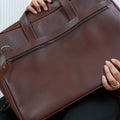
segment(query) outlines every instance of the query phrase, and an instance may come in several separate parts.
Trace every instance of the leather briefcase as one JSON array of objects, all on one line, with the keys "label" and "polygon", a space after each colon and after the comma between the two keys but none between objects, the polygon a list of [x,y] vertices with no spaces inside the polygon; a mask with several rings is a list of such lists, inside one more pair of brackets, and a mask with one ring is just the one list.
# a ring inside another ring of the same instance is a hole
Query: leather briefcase
[{"label": "leather briefcase", "polygon": [[103,73],[104,75],[103,69],[104,61],[109,59],[113,57],[116,58],[120,58],[119,52],[120,50],[120,12],[117,6],[110,0],[54,0],[52,4],[48,4],[50,10],[46,12],[42,12],[37,15],[33,15],[29,12],[25,12],[21,19],[16,23],[4,31],[0,35],[0,44],[1,52],[5,57],[5,62],[1,68],[2,74],[7,70],[4,76],[0,81],[0,85],[1,89],[11,106],[14,111],[20,120],[44,120],[65,108],[75,102],[98,89],[102,87],[101,82],[101,77]]}]

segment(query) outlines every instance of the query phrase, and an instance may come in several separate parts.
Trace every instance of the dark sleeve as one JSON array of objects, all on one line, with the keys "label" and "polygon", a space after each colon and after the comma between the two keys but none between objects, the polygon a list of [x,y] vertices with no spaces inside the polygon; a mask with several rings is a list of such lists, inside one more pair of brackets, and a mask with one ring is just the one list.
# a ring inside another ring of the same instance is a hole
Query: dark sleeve
[{"label": "dark sleeve", "polygon": [[112,90],[112,95],[113,93],[116,97],[120,98],[120,89],[117,90],[113,91]]}]

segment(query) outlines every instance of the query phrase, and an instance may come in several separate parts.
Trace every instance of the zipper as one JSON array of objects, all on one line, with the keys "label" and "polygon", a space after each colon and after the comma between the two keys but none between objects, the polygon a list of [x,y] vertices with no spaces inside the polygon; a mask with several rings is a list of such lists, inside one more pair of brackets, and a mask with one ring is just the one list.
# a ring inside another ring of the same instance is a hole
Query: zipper
[{"label": "zipper", "polygon": [[102,8],[95,12],[89,16],[82,20],[70,29],[62,34],[51,40],[45,43],[41,44],[26,51],[20,54],[6,60],[7,65],[8,64],[12,63],[21,58],[39,49],[49,45],[57,41],[70,33],[74,30],[76,29],[83,24],[96,16],[108,9],[108,6],[106,6]]}]

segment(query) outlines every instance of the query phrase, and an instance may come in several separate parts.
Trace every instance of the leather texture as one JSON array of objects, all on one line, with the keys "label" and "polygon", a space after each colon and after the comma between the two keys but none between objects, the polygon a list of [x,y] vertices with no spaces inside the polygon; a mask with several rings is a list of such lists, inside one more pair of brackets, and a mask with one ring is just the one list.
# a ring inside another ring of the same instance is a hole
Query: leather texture
[{"label": "leather texture", "polygon": [[110,0],[54,0],[52,4],[48,4],[49,11],[45,12],[43,11],[37,15],[31,14],[33,13],[25,12],[19,21],[11,26],[5,30],[0,34],[0,47],[6,59],[7,67],[7,71],[4,76],[0,81],[0,86],[5,96],[9,102],[12,108],[20,120],[44,120],[48,118],[80,99],[102,87],[101,80],[101,76],[104,74],[103,69],[104,61],[111,59],[111,57],[119,58],[120,57],[119,53],[120,49],[119,45],[120,43],[120,12],[114,3]]}]

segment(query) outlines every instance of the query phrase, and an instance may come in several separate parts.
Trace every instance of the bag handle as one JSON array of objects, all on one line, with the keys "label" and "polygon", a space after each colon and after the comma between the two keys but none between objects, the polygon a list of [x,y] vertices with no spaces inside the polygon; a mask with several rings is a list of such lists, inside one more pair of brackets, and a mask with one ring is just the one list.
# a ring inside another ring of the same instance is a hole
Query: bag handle
[{"label": "bag handle", "polygon": [[11,63],[15,61],[14,59],[13,61],[13,58],[17,60],[20,56],[21,59],[21,56],[25,56],[24,52],[25,53],[28,50],[32,49],[39,45],[42,45],[49,42],[50,45],[52,39],[52,41],[54,41],[53,38],[55,38],[67,32],[68,31],[73,29],[73,27],[79,23],[79,25],[81,25],[93,18],[99,14],[110,8],[112,4],[110,3],[112,2],[108,1],[104,0],[106,1],[101,1],[97,4],[96,4],[90,8],[85,10],[85,11],[80,14],[79,14],[73,19],[60,28],[55,32],[52,35],[50,34],[45,37],[44,36],[39,39],[39,38],[36,40],[29,43],[22,47],[12,51],[7,52],[4,54],[7,60],[7,63]]},{"label": "bag handle", "polygon": [[34,30],[33,29],[31,24],[27,17],[28,11],[25,11],[23,15],[20,20],[20,23],[23,30],[26,36],[29,41],[33,41],[37,39],[37,35],[36,35]]},{"label": "bag handle", "polygon": [[71,20],[76,17],[77,14],[73,8],[70,3],[71,0],[59,0],[59,1],[63,7],[70,20]]},{"label": "bag handle", "polygon": [[[26,10],[20,20],[20,23],[23,30],[26,36],[29,41],[33,41],[37,39],[38,37],[33,29],[31,24],[27,17],[27,14],[30,12],[27,11]],[[70,0],[59,0],[60,3],[64,9],[66,13],[70,20],[76,17],[77,14],[76,13],[70,4]]]}]

